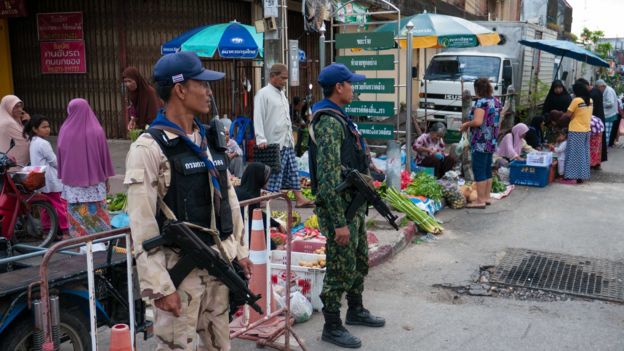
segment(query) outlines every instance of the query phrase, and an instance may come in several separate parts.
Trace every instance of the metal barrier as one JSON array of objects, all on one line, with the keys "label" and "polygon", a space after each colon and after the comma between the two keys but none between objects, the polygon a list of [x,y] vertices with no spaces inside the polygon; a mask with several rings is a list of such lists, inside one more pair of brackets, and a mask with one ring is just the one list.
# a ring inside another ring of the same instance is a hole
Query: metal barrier
[{"label": "metal barrier", "polygon": [[111,241],[115,239],[126,238],[126,261],[128,292],[129,324],[130,329],[131,341],[134,350],[135,332],[135,313],[133,283],[133,272],[132,243],[129,227],[119,229],[98,233],[82,237],[73,238],[59,242],[54,245],[46,251],[39,269],[40,280],[31,284],[28,289],[29,297],[29,302],[32,295],[32,288],[36,285],[40,285],[41,318],[44,340],[42,347],[42,351],[52,351],[55,349],[52,325],[52,318],[48,274],[48,270],[51,258],[55,254],[63,248],[75,247],[79,244],[86,244],[87,276],[88,280],[89,300],[89,311],[91,327],[91,343],[93,351],[97,351],[97,318],[96,311],[93,257],[92,245],[94,241],[99,242]]},{"label": "metal barrier", "polygon": [[[287,253],[286,260],[286,277],[291,277],[291,243],[292,235],[291,231],[292,227],[292,203],[286,194],[271,194],[248,200],[241,201],[240,205],[243,210],[245,232],[244,237],[245,243],[248,247],[249,230],[248,219],[248,209],[250,205],[259,204],[266,201],[266,220],[265,227],[267,231],[266,239],[267,255],[267,260],[266,304],[265,308],[266,314],[264,318],[246,326],[245,328],[230,334],[230,338],[241,338],[256,341],[258,347],[270,347],[279,350],[290,351],[290,335],[292,335],[299,345],[302,351],[307,351],[302,342],[290,325],[290,291],[291,279],[286,279],[285,295],[285,307],[281,308],[274,312],[271,311],[271,266],[269,254],[271,245],[270,230],[271,209],[270,204],[271,200],[280,198],[285,200],[287,205],[287,224],[286,229],[287,233],[286,248]],[[284,328],[267,338],[257,337],[244,334],[271,320],[272,318],[282,314],[285,316],[285,323]],[[276,339],[284,334],[284,345],[277,343]]]},{"label": "metal barrier", "polygon": [[[122,228],[58,242],[49,249],[36,249],[41,252],[33,252],[33,256],[40,255],[46,250],[39,270],[40,280],[31,284],[28,289],[29,299],[32,294],[32,288],[36,285],[40,285],[41,317],[44,340],[42,347],[42,351],[54,351],[54,343],[50,295],[48,276],[48,269],[52,256],[57,253],[76,254],[70,251],[61,251],[61,249],[74,248],[86,243],[86,252],[91,331],[91,343],[93,351],[97,351],[97,324],[92,244],[122,238],[126,238],[126,252],[129,316],[131,341],[134,349],[135,341],[135,312],[133,290],[133,269],[132,242],[129,228]],[[270,261],[267,257],[267,287],[266,291],[267,301],[265,308],[266,314],[264,318],[246,326],[242,329],[230,334],[230,338],[241,338],[256,341],[258,346],[266,346],[281,350],[290,350],[290,336],[292,335],[303,351],[307,350],[290,325],[291,318],[290,311],[290,279],[286,279],[286,293],[285,302],[286,306],[275,311],[271,311],[271,266]],[[293,207],[291,201],[286,194],[272,194],[240,202],[240,206],[244,209],[245,244],[248,245],[249,231],[248,220],[248,206],[266,201],[267,221],[266,225],[267,231],[267,256],[270,251],[270,201],[278,198],[285,199],[287,206],[287,234],[286,249],[287,253],[286,276],[291,277],[291,245],[292,213]],[[248,332],[279,315],[285,315],[285,324],[283,328],[269,338],[264,338],[244,335]],[[284,345],[277,343],[276,339],[284,334]]]}]

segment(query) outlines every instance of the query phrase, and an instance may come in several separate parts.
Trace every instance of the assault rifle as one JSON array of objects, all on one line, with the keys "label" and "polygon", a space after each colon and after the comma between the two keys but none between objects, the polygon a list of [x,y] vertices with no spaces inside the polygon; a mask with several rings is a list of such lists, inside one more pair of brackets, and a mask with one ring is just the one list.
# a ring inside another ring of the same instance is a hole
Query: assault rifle
[{"label": "assault rifle", "polygon": [[374,189],[361,173],[356,170],[353,169],[344,171],[345,176],[345,180],[335,188],[338,193],[350,189],[355,196],[347,209],[345,214],[347,221],[351,221],[354,217],[357,211],[362,205],[370,203],[396,230],[399,230],[399,226],[394,222],[399,218],[393,214]]},{"label": "assault rifle", "polygon": [[229,288],[231,296],[233,295],[238,301],[243,301],[259,313],[263,313],[261,307],[256,303],[261,297],[261,295],[255,295],[250,291],[245,282],[236,272],[230,264],[220,256],[218,252],[209,246],[196,235],[184,222],[176,221],[169,221],[163,228],[161,235],[155,238],[143,242],[143,247],[146,251],[163,245],[176,247],[180,249],[180,260],[169,271],[170,276],[175,286],[178,287],[189,273],[195,268],[206,269],[210,274],[218,279]]}]

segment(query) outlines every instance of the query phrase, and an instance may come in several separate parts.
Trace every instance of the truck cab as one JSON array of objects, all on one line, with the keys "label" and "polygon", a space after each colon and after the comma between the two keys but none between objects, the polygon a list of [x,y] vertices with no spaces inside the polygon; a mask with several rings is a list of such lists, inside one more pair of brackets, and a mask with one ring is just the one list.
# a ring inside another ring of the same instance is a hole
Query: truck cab
[{"label": "truck cab", "polygon": [[507,93],[508,88],[514,84],[514,72],[512,59],[504,55],[467,51],[456,51],[437,54],[432,59],[426,70],[424,78],[420,83],[420,93],[419,106],[417,113],[419,120],[424,120],[426,114],[428,123],[441,122],[445,124],[449,131],[458,131],[461,125],[462,115],[462,103],[461,98],[463,90],[468,90],[474,96],[473,82],[478,78],[487,77],[493,86],[495,96],[503,95]]}]

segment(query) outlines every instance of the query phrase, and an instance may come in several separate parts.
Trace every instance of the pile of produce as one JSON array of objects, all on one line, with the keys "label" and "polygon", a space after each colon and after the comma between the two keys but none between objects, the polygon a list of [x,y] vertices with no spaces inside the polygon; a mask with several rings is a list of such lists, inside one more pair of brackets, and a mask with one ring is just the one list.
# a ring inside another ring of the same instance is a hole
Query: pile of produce
[{"label": "pile of produce", "polygon": [[303,267],[320,269],[325,267],[326,265],[326,258],[324,257],[320,257],[315,260],[316,261],[311,261],[299,260],[298,265]]},{"label": "pile of produce", "polygon": [[287,239],[287,235],[278,231],[274,229],[271,229],[270,233],[272,242],[274,243],[276,247],[277,247],[281,246],[286,244]]},{"label": "pile of produce", "polygon": [[306,219],[304,223],[304,227],[308,228],[319,229],[319,226],[318,219],[317,215],[313,215]]},{"label": "pile of produce", "polygon": [[407,186],[406,191],[409,195],[418,196],[422,196],[426,197],[435,201],[440,201],[444,196],[443,192],[443,188],[436,180],[436,178],[423,172],[418,173],[411,183]]},{"label": "pile of produce", "polygon": [[322,235],[319,229],[309,228],[305,227],[299,231],[295,233],[295,236],[303,240],[308,240],[316,238],[322,237]]},{"label": "pile of produce", "polygon": [[492,193],[502,193],[506,191],[506,185],[499,179],[498,175],[496,175],[493,177],[492,184]]},{"label": "pile of produce", "polygon": [[459,189],[466,199],[468,203],[476,202],[478,198],[478,196],[476,188],[476,183],[467,184],[469,183],[466,184],[462,186]]},{"label": "pile of produce", "polygon": [[314,253],[317,254],[324,255],[326,254],[326,250],[325,247],[321,247],[321,248],[315,250]]},{"label": "pile of produce", "polygon": [[397,210],[406,214],[409,219],[415,222],[418,227],[426,232],[437,235],[442,233],[443,229],[441,225],[432,217],[398,192],[391,187],[387,187],[384,197],[389,204]]},{"label": "pile of produce", "polygon": [[[271,217],[276,220],[276,221],[281,222],[285,225],[286,225],[288,219],[287,212],[283,211],[272,211],[271,213]],[[292,226],[294,227],[300,224],[302,219],[301,215],[296,211],[294,209],[292,212]]]},{"label": "pile of produce", "polygon": [[124,193],[118,193],[113,196],[109,195],[107,195],[106,200],[108,207],[109,211],[113,212],[118,211],[124,210],[127,204],[127,195]]},{"label": "pile of produce", "polygon": [[136,141],[141,134],[142,134],[143,130],[139,129],[130,129],[128,133],[129,137],[132,142]]},{"label": "pile of produce", "polygon": [[463,194],[459,189],[457,185],[454,181],[442,179],[437,182],[443,187],[443,195],[448,207],[455,209],[460,209],[465,207],[467,202]]},{"label": "pile of produce", "polygon": [[301,191],[303,196],[309,200],[315,201],[316,200],[316,196],[313,194],[311,189],[309,188],[302,188],[302,190]]}]

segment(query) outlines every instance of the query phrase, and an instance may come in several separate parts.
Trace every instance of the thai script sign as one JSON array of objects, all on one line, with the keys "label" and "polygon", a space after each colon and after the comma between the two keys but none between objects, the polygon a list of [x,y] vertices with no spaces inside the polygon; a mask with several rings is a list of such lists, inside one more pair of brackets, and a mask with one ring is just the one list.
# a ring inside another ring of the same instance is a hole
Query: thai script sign
[{"label": "thai script sign", "polygon": [[76,41],[40,42],[40,55],[41,69],[43,74],[86,73],[86,66],[85,43],[81,40]]},{"label": "thai script sign", "polygon": [[336,57],[336,62],[341,63],[345,65],[351,70],[394,70],[394,55],[363,55],[361,56],[340,56]]},{"label": "thai script sign", "polygon": [[83,30],[83,16],[82,12],[63,12],[61,13],[38,13],[37,18],[38,36],[40,41],[69,40],[79,40],[84,39]]}]

